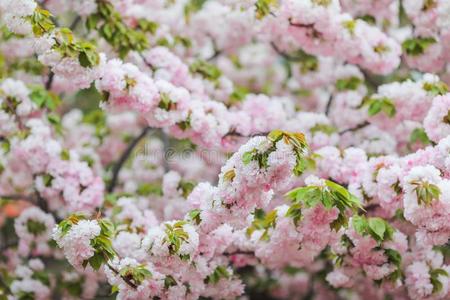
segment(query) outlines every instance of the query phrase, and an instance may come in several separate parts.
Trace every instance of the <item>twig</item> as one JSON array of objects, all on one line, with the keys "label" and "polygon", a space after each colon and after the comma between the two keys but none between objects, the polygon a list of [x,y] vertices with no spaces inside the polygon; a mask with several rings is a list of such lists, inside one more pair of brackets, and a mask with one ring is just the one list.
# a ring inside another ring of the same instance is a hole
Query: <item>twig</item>
[{"label": "twig", "polygon": [[241,255],[254,255],[254,252],[250,251],[235,251],[237,252],[229,253],[223,253],[224,256]]},{"label": "twig", "polygon": [[330,111],[333,100],[333,97],[331,93],[327,103],[325,111],[325,115],[328,116]]},{"label": "twig", "polygon": [[278,54],[284,58],[289,61],[298,62],[303,60],[303,57],[300,57],[292,56],[282,51],[278,48],[274,42],[272,42],[270,43],[272,47],[277,53]]},{"label": "twig", "polygon": [[50,73],[49,73],[47,81],[45,85],[46,90],[50,90],[51,88],[54,77],[54,74],[51,70]]},{"label": "twig", "polygon": [[302,28],[313,28],[314,26],[314,24],[306,24],[296,23],[292,22],[292,19],[289,19],[289,22],[290,26]]},{"label": "twig", "polygon": [[140,134],[140,135],[135,138],[128,146],[121,156],[118,162],[114,165],[113,169],[113,173],[111,181],[107,189],[108,193],[114,192],[113,191],[117,183],[119,173],[122,167],[129,157],[136,146],[147,134],[151,129],[151,127],[145,127]]},{"label": "twig", "polygon": [[341,135],[348,132],[353,132],[363,128],[369,125],[370,123],[367,121],[364,122],[352,128],[349,128],[344,130],[338,133]]},{"label": "twig", "polygon": [[212,42],[214,52],[212,56],[206,59],[206,61],[211,61],[218,57],[222,52],[220,49],[218,49],[216,41],[213,36],[209,35],[208,35]]},{"label": "twig", "polygon": [[369,84],[370,84],[373,89],[375,90],[383,83],[382,81],[378,81],[374,75],[371,75],[367,70],[361,69],[360,69],[364,76],[365,81]]},{"label": "twig", "polygon": [[22,200],[34,203],[36,202],[34,197],[26,195],[12,194],[8,195],[0,195],[0,198],[4,199],[13,200]]},{"label": "twig", "polygon": [[222,52],[220,50],[216,50],[215,48],[214,53],[214,54],[210,57],[205,60],[207,61],[211,61],[218,57]]},{"label": "twig", "polygon": [[40,195],[39,191],[36,190],[35,192],[37,199],[37,204],[44,212],[48,213],[48,206],[46,200]]},{"label": "twig", "polygon": [[[163,131],[162,133],[162,138],[164,149],[164,154],[165,154],[166,154],[169,149],[169,139],[167,135]],[[163,166],[166,173],[167,172],[171,169],[170,168],[168,161],[168,157],[166,157],[166,155],[164,155]]]},{"label": "twig", "polygon": [[139,52],[139,55],[143,61],[145,65],[151,69],[153,71],[155,71],[156,70],[154,66],[148,62],[147,61],[144,56],[143,56],[141,52]]},{"label": "twig", "polygon": [[0,286],[3,286],[5,291],[7,292],[5,293],[11,294],[11,291],[9,285],[4,281],[3,276],[0,275]]},{"label": "twig", "polygon": [[78,15],[73,21],[69,27],[72,31],[74,30],[81,20],[81,16]]},{"label": "twig", "polygon": [[134,289],[137,289],[138,286],[134,283],[128,278],[125,277],[119,274],[121,273],[117,270],[107,262],[107,265],[109,269],[117,275],[119,275],[124,281],[126,283],[131,287]]},{"label": "twig", "polygon": [[264,136],[269,134],[269,132],[263,132],[251,134],[247,136],[245,135],[243,135],[237,132],[234,129],[230,131],[223,136],[222,139],[227,137],[229,136],[244,137],[248,138],[258,136]]},{"label": "twig", "polygon": [[16,240],[9,242],[5,242],[5,244],[0,247],[0,254],[5,250],[9,248],[9,247],[16,246],[18,245],[18,241]]}]

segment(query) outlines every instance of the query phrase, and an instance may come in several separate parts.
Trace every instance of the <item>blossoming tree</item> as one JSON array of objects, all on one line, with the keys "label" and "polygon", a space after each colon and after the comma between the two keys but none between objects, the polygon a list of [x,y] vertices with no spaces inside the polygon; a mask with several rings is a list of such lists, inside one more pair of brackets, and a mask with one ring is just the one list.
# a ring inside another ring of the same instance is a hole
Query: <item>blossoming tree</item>
[{"label": "blossoming tree", "polygon": [[76,0],[0,0],[0,299],[269,299],[450,299],[450,95],[446,82],[450,82],[450,1],[444,0]]}]

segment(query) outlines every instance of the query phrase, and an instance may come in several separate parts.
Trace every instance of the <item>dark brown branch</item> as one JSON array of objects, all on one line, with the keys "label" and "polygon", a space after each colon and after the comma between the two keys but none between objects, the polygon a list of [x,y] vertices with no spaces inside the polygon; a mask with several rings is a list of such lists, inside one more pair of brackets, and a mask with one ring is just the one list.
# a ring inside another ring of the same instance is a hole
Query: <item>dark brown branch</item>
[{"label": "dark brown branch", "polygon": [[118,162],[114,165],[113,169],[113,173],[111,181],[107,189],[108,193],[112,193],[117,183],[119,173],[124,164],[127,160],[133,151],[136,146],[147,134],[151,129],[151,127],[145,127],[140,134],[140,135],[135,138],[128,146],[121,156]]},{"label": "dark brown branch", "polygon": [[108,263],[107,264],[108,268],[114,273],[117,275],[119,275],[122,279],[126,283],[131,287],[134,289],[137,289],[138,286],[128,278],[121,275],[120,276],[120,272]]},{"label": "dark brown branch", "polygon": [[5,244],[0,247],[0,254],[5,250],[11,247],[16,246],[18,245],[18,241],[16,240],[9,242],[5,242]]},{"label": "dark brown branch", "polygon": [[49,73],[47,81],[45,85],[46,90],[50,90],[53,82],[54,76],[54,74],[51,70],[50,73]]},{"label": "dark brown branch", "polygon": [[37,204],[43,211],[47,213],[49,212],[48,209],[47,201],[40,195],[39,191],[36,190],[35,192],[37,199]]},{"label": "dark brown branch", "polygon": [[211,61],[218,57],[222,52],[220,50],[216,50],[215,48],[214,53],[214,54],[210,57],[205,60],[207,61]]},{"label": "dark brown branch", "polygon": [[264,136],[269,134],[269,132],[263,132],[252,134],[247,136],[239,133],[234,130],[231,130],[222,137],[222,139],[230,136],[237,137],[249,138],[257,136]]},{"label": "dark brown branch", "polygon": [[285,59],[289,61],[295,62],[299,62],[303,60],[303,57],[298,57],[290,55],[282,51],[278,48],[274,42],[272,42],[270,43],[272,47],[275,51],[276,52]]},{"label": "dark brown branch", "polygon": [[74,30],[81,20],[81,16],[78,15],[73,21],[69,27],[72,31]]},{"label": "dark brown branch", "polygon": [[[170,144],[169,138],[167,134],[165,134],[162,130],[162,138],[163,144],[164,154],[168,153]],[[169,172],[170,168],[170,166],[167,158],[164,155],[163,165],[165,172]]]},{"label": "dark brown branch", "polygon": [[290,26],[302,28],[313,28],[314,26],[314,24],[305,24],[295,23],[291,20],[293,19],[289,19],[289,22]]},{"label": "dark brown branch", "polygon": [[34,197],[26,195],[12,194],[8,194],[10,195],[0,195],[1,200],[2,199],[13,200],[21,200],[30,202],[35,203],[36,201],[36,199]]},{"label": "dark brown branch", "polygon": [[212,44],[214,52],[212,56],[206,59],[206,61],[211,61],[218,57],[222,52],[220,49],[218,49],[216,41],[212,35],[208,35],[212,42]]},{"label": "dark brown branch", "polygon": [[333,100],[333,96],[331,94],[330,96],[327,103],[325,110],[325,115],[328,116],[330,111]]},{"label": "dark brown branch", "polygon": [[229,253],[223,253],[224,256],[241,255],[254,255],[254,252],[248,251],[235,251],[237,252]]},{"label": "dark brown branch", "polygon": [[344,130],[340,132],[338,133],[341,134],[341,135],[348,132],[353,132],[363,128],[369,125],[370,123],[367,121],[364,122],[352,128],[349,128]]},{"label": "dark brown branch", "polygon": [[11,294],[11,291],[9,286],[5,281],[2,275],[0,275],[0,286],[3,286],[4,290],[7,294]]},{"label": "dark brown branch", "polygon": [[145,65],[151,69],[153,71],[155,71],[156,70],[154,66],[148,62],[147,61],[144,56],[143,56],[141,52],[139,52],[139,55],[143,61]]}]

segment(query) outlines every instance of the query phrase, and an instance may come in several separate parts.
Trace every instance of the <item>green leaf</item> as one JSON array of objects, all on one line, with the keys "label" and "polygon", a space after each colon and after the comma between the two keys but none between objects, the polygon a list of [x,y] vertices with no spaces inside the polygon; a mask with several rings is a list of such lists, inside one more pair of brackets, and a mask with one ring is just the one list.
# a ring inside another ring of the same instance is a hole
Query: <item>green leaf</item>
[{"label": "green leaf", "polygon": [[373,116],[381,112],[385,114],[389,117],[393,117],[396,113],[396,109],[394,104],[389,98],[383,97],[381,98],[370,98],[366,99],[363,101],[363,105],[368,105],[368,112],[369,116]]},{"label": "green leaf", "polygon": [[256,16],[257,19],[261,19],[268,15],[271,11],[271,7],[277,6],[278,2],[277,0],[257,0],[255,4]]},{"label": "green leaf", "polygon": [[331,135],[336,132],[337,132],[337,129],[334,127],[330,125],[326,124],[317,124],[311,128],[310,131],[313,134],[320,132],[324,133],[330,136]]},{"label": "green leaf", "polygon": [[106,237],[110,237],[112,236],[114,231],[114,227],[113,223],[109,220],[105,219],[100,219],[98,222],[101,228],[101,235],[108,236]]},{"label": "green leaf", "polygon": [[377,218],[371,218],[368,220],[368,224],[370,229],[378,238],[377,240],[383,240],[385,231],[386,231],[386,225],[385,221],[380,218],[376,217]]},{"label": "green leaf", "polygon": [[448,277],[449,275],[447,271],[443,269],[439,268],[435,269],[434,269],[430,271],[430,275],[433,277],[441,276],[445,276]]},{"label": "green leaf", "polygon": [[51,14],[46,10],[39,8],[41,7],[36,7],[32,15],[28,18],[30,21],[32,28],[33,34],[38,37],[40,37],[47,33],[50,33],[56,27],[51,19]]},{"label": "green leaf", "polygon": [[55,130],[58,134],[62,134],[63,132],[63,127],[59,115],[55,114],[48,114],[47,117],[47,119],[51,125],[55,128]]},{"label": "green leaf", "polygon": [[234,169],[230,169],[232,170],[229,170],[225,172],[223,177],[225,181],[233,181],[234,177],[235,179],[236,174]]},{"label": "green leaf", "polygon": [[45,187],[50,187],[54,178],[52,175],[48,174],[44,174],[43,176],[42,174],[43,182]]},{"label": "green leaf", "polygon": [[343,196],[347,198],[349,197],[350,193],[345,188],[338,184],[332,181],[328,180],[325,181],[325,182],[328,187],[332,190],[337,192]]},{"label": "green leaf", "polygon": [[173,286],[176,286],[177,284],[176,280],[170,275],[167,275],[164,280],[164,285],[165,289],[168,289]]},{"label": "green leaf", "polygon": [[432,201],[435,199],[439,199],[440,197],[441,192],[438,186],[434,184],[427,182],[418,181],[414,181],[410,182],[415,187],[414,189],[416,196],[418,200],[419,205],[431,205]]},{"label": "green leaf", "polygon": [[413,38],[405,40],[402,44],[403,51],[404,51],[409,55],[413,56],[417,56],[423,54],[429,46],[436,43],[437,42],[435,38],[429,37],[415,37],[417,38]]},{"label": "green leaf", "polygon": [[283,131],[279,130],[273,130],[268,134],[267,138],[271,141],[274,142],[274,143],[279,141],[283,136]]},{"label": "green leaf", "polygon": [[247,88],[245,87],[235,86],[235,88],[232,94],[231,94],[228,102],[232,105],[238,103],[242,102],[245,99],[249,92]]},{"label": "green leaf", "polygon": [[393,249],[385,249],[385,253],[388,258],[388,260],[389,262],[394,264],[395,265],[399,268],[401,267],[401,263],[402,259],[401,254],[397,251]]},{"label": "green leaf", "polygon": [[30,99],[35,103],[38,108],[46,108],[50,110],[50,111],[54,111],[58,106],[61,102],[61,99],[56,95],[51,92],[47,91],[44,87],[40,86],[31,86],[31,91],[29,95]]},{"label": "green leaf", "polygon": [[119,287],[116,285],[112,285],[111,288],[111,292],[110,294],[112,295],[118,292],[119,291]]},{"label": "green leaf", "polygon": [[380,101],[373,101],[369,106],[368,112],[369,116],[373,116],[377,114],[381,111],[382,107],[382,105]]},{"label": "green leaf", "polygon": [[175,124],[183,131],[187,131],[186,130],[191,128],[191,117],[189,112],[188,118],[186,120],[182,121],[181,121]]},{"label": "green leaf", "polygon": [[395,115],[396,111],[395,105],[389,100],[384,99],[382,103],[382,111],[389,117],[393,117]]},{"label": "green leaf", "polygon": [[449,89],[446,83],[440,81],[436,83],[432,83],[426,82],[423,84],[423,89],[429,93],[434,96],[440,95],[444,95],[449,92],[448,91]]},{"label": "green leaf", "polygon": [[300,204],[294,204],[292,205],[291,205],[286,213],[286,217],[289,217],[293,219],[295,225],[298,226],[299,223],[302,217],[302,213],[301,206]]},{"label": "green leaf", "polygon": [[[433,293],[438,293],[442,290],[443,286],[442,282],[439,280],[439,276],[443,276],[448,277],[449,275],[446,270],[439,268],[435,269],[434,269],[429,272],[430,276],[430,281],[433,286]],[[443,279],[446,280],[448,279]]]},{"label": "green leaf", "polygon": [[150,34],[155,34],[159,26],[159,24],[155,22],[144,19],[139,19],[138,22],[137,28],[141,29],[142,31],[152,33]]},{"label": "green leaf", "polygon": [[158,105],[158,107],[164,110],[168,111],[172,109],[176,109],[176,103],[173,103],[168,94],[164,93],[160,93],[160,101]]},{"label": "green leaf", "polygon": [[66,160],[66,161],[70,160],[70,154],[68,150],[67,149],[63,149],[61,152],[61,156],[60,154],[62,160]]},{"label": "green leaf", "polygon": [[196,183],[192,181],[180,180],[178,187],[178,190],[182,190],[181,191],[183,198],[187,198],[194,188],[195,188],[196,184]]},{"label": "green leaf", "polygon": [[205,283],[210,284],[214,284],[218,283],[222,278],[228,279],[231,276],[227,269],[223,266],[218,266],[213,272],[212,274],[208,275],[206,279],[205,278]]},{"label": "green leaf", "polygon": [[76,297],[80,297],[82,294],[83,289],[82,286],[83,283],[82,280],[77,280],[79,281],[71,282],[63,282],[63,284],[62,284],[70,295]]},{"label": "green leaf", "polygon": [[273,210],[267,213],[262,209],[255,209],[254,214],[254,219],[251,225],[248,227],[246,232],[247,236],[251,236],[254,231],[259,230],[264,230],[260,240],[269,240],[268,231],[270,228],[274,228],[276,224],[277,214],[276,210]]},{"label": "green leaf", "polygon": [[351,90],[355,90],[362,84],[362,80],[358,77],[354,76],[351,77],[342,79],[338,79],[336,82],[336,89],[339,91]]},{"label": "green leaf", "polygon": [[48,273],[44,271],[34,271],[32,278],[39,281],[43,284],[49,286],[50,286],[50,281]]},{"label": "green leaf", "polygon": [[92,44],[86,43],[82,43],[80,44],[81,48],[78,58],[81,66],[86,67],[93,67],[99,64],[99,56],[95,48]]},{"label": "green leaf", "polygon": [[48,118],[47,116],[49,122],[54,125],[59,125],[61,122],[61,120],[59,116],[55,114],[50,114],[49,116],[48,114]]},{"label": "green leaf", "polygon": [[356,25],[356,21],[354,20],[350,20],[348,21],[344,21],[343,23],[343,27],[347,29],[349,32],[350,33],[353,35],[355,31]]},{"label": "green leaf", "polygon": [[99,270],[104,261],[104,258],[102,254],[97,252],[94,255],[88,259],[88,261],[91,267],[95,270]]},{"label": "green leaf", "polygon": [[443,289],[443,284],[436,278],[431,277],[430,279],[431,285],[432,283],[433,288],[432,292],[433,294],[438,293]]},{"label": "green leaf", "polygon": [[352,223],[353,227],[357,233],[361,235],[365,235],[369,226],[366,218],[358,215],[354,215],[352,218]]},{"label": "green leaf", "polygon": [[[17,299],[20,300],[34,300],[36,299],[34,293],[35,292],[27,292],[20,290],[17,294]],[[7,299],[9,299],[8,297]]]},{"label": "green leaf", "polygon": [[412,132],[410,138],[410,143],[413,144],[420,142],[424,145],[429,145],[431,142],[423,128],[415,128]]},{"label": "green leaf", "polygon": [[28,219],[27,224],[26,222],[27,231],[32,234],[32,235],[37,236],[46,231],[47,228],[45,224],[38,221],[32,219]]},{"label": "green leaf", "polygon": [[338,231],[343,227],[347,227],[348,225],[348,220],[344,214],[340,213],[338,216],[338,218],[330,224],[330,227],[337,232]]},{"label": "green leaf", "polygon": [[186,4],[184,8],[184,16],[187,23],[188,23],[192,14],[197,12],[201,10],[204,4],[208,0],[189,0]]},{"label": "green leaf", "polygon": [[222,75],[222,73],[218,67],[203,60],[198,60],[196,61],[190,65],[189,69],[192,73],[196,73],[200,75],[204,78],[208,80],[216,82]]},{"label": "green leaf", "polygon": [[154,183],[143,183],[138,186],[137,191],[136,191],[138,195],[145,196],[154,195],[161,196],[164,194],[163,193],[161,185]]},{"label": "green leaf", "polygon": [[78,57],[80,65],[83,67],[92,67],[93,65],[90,61],[86,53],[84,52],[80,52]]},{"label": "green leaf", "polygon": [[249,152],[245,152],[242,156],[242,161],[244,164],[245,165],[249,164],[253,159],[253,153],[255,152],[251,151],[247,151]]},{"label": "green leaf", "polygon": [[200,218],[201,212],[201,210],[199,209],[193,209],[195,210],[191,210],[188,214],[190,219],[194,221],[196,225],[199,225],[201,221],[201,216]]}]

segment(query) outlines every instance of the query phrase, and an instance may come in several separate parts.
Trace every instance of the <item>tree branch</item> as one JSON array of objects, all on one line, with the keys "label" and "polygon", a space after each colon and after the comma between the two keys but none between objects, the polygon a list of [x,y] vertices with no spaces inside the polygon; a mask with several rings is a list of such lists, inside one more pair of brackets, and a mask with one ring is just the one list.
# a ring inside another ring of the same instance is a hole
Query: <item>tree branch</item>
[{"label": "tree branch", "polygon": [[254,256],[255,254],[254,252],[250,251],[235,251],[237,252],[229,253],[223,253],[224,256],[243,255],[250,255]]},{"label": "tree branch", "polygon": [[49,73],[47,81],[45,85],[46,90],[50,90],[51,88],[54,77],[54,74],[51,70],[50,73]]},{"label": "tree branch", "polygon": [[325,115],[328,116],[330,111],[333,100],[333,97],[331,93],[327,103],[325,110]]},{"label": "tree branch", "polygon": [[113,173],[111,181],[107,189],[108,193],[109,193],[113,192],[115,187],[117,183],[119,173],[124,164],[127,160],[136,146],[147,134],[152,128],[150,127],[145,127],[140,134],[140,135],[135,138],[128,146],[121,156],[118,162],[114,165],[113,169]]},{"label": "tree branch", "polygon": [[72,31],[74,30],[81,20],[81,16],[78,15],[73,21],[69,27]]},{"label": "tree branch", "polygon": [[134,283],[128,278],[124,277],[125,276],[120,275],[120,272],[112,266],[108,262],[106,263],[108,267],[111,271],[117,275],[119,275],[122,279],[126,283],[131,287],[134,289],[137,289],[138,286]]},{"label": "tree branch", "polygon": [[230,131],[223,136],[222,139],[228,137],[228,136],[243,137],[248,138],[258,136],[264,136],[269,134],[269,132],[263,132],[251,134],[247,136],[245,135],[243,135],[237,132],[234,129]]},{"label": "tree branch", "polygon": [[270,43],[272,47],[275,51],[276,52],[285,59],[289,61],[296,62],[302,61],[303,58],[301,57],[292,56],[282,51],[277,46],[274,42],[272,42]]},{"label": "tree branch", "polygon": [[371,124],[367,121],[364,122],[352,128],[349,128],[344,130],[338,133],[341,135],[348,132],[353,132],[363,128]]},{"label": "tree branch", "polygon": [[143,56],[141,52],[139,52],[139,55],[143,61],[146,66],[148,67],[153,71],[155,71],[155,67],[151,64],[148,62],[147,61],[144,56]]},{"label": "tree branch", "polygon": [[23,195],[15,194],[11,194],[9,195],[0,195],[0,198],[4,199],[13,200],[20,200],[27,201],[32,203],[36,203],[35,199],[33,196]]}]

